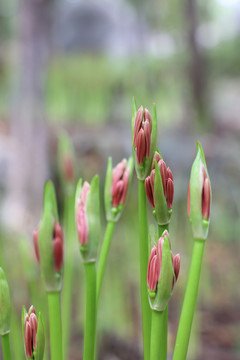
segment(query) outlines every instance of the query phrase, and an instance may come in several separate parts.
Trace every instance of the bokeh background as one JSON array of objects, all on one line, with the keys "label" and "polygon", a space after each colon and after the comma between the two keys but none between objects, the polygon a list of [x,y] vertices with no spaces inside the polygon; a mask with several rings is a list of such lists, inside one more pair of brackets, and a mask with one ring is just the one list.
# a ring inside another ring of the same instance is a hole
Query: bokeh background
[{"label": "bokeh background", "polygon": [[[191,340],[188,359],[203,359],[234,360],[240,357],[239,265],[240,261],[240,68],[240,2],[236,0],[214,0],[210,1],[190,0],[177,1],[137,0],[0,0],[0,213],[1,217],[0,238],[0,264],[4,269],[9,281],[13,304],[12,319],[12,348],[14,359],[24,359],[20,323],[22,305],[34,304],[37,309],[47,313],[46,302],[32,246],[32,233],[41,216],[43,184],[50,177],[56,185],[60,211],[63,215],[64,193],[57,159],[58,139],[63,130],[68,133],[75,150],[75,180],[80,177],[89,180],[96,173],[100,174],[102,194],[108,156],[112,156],[114,164],[131,154],[131,102],[134,95],[139,106],[143,103],[152,113],[152,104],[156,102],[158,115],[158,146],[167,164],[173,170],[175,191],[171,230],[173,252],[181,252],[181,272],[169,310],[169,358],[171,358],[187,276],[192,245],[191,233],[186,212],[186,197],[191,165],[194,158],[196,139],[201,142],[205,151],[213,192],[210,233],[207,241],[196,315]],[[135,175],[125,211],[116,227],[104,282],[98,322],[99,336],[99,359],[110,360],[141,359],[141,323],[139,289],[137,204],[137,183]],[[84,283],[83,268],[80,256],[77,250],[73,259],[75,267],[72,308],[69,360],[81,358],[84,311]],[[102,235],[106,220],[102,211]],[[154,221],[149,207],[149,222]]]}]

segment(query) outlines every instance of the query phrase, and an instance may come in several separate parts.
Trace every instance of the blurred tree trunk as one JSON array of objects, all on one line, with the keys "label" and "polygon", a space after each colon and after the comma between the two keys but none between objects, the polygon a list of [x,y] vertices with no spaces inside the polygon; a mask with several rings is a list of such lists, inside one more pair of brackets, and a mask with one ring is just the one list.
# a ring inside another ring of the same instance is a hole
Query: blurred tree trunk
[{"label": "blurred tree trunk", "polygon": [[188,69],[189,79],[192,95],[192,100],[197,119],[201,127],[206,129],[207,127],[209,130],[208,108],[207,97],[207,90],[205,61],[197,40],[197,35],[199,10],[197,4],[197,0],[186,0],[186,13],[187,35],[187,40],[189,52],[190,56]]},{"label": "blurred tree trunk", "polygon": [[11,174],[9,188],[10,186],[10,196],[14,201],[18,208],[18,214],[27,210],[30,214],[36,214],[35,210],[41,210],[43,186],[49,172],[49,153],[48,134],[44,115],[45,103],[46,69],[48,61],[51,43],[51,30],[53,10],[53,0],[20,0],[19,5],[19,12],[17,28],[17,37],[15,53],[16,73],[16,79],[14,79],[13,98],[13,104],[11,114],[11,128],[16,148],[16,155]]}]

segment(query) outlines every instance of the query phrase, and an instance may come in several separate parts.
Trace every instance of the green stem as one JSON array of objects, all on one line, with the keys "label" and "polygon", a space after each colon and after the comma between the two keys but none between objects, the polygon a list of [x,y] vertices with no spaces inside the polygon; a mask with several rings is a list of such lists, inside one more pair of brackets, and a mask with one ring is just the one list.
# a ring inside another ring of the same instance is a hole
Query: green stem
[{"label": "green stem", "polygon": [[62,294],[62,314],[63,336],[63,350],[64,358],[68,358],[69,338],[70,340],[71,329],[70,325],[71,319],[71,312],[72,306],[71,306],[73,291],[74,267],[74,256],[75,234],[75,227],[74,204],[74,194],[72,190],[71,192],[67,193],[65,198],[64,213],[64,219],[65,241],[65,255],[64,274],[64,278]]},{"label": "green stem", "polygon": [[108,221],[102,246],[98,264],[97,273],[97,305],[98,303],[100,294],[103,280],[103,278],[106,266],[107,258],[112,238],[116,223],[112,221]]},{"label": "green stem", "polygon": [[86,283],[86,305],[85,318],[84,341],[84,347],[83,360],[94,360],[95,354],[96,327],[96,271],[95,262],[84,263]]},{"label": "green stem", "polygon": [[194,244],[192,257],[189,274],[183,305],[179,324],[175,347],[174,349],[173,360],[184,360],[186,359],[189,341],[191,329],[196,303],[198,291],[202,262],[203,255],[205,243],[205,240],[199,239],[195,239]]},{"label": "green stem", "polygon": [[2,346],[3,356],[4,360],[11,360],[10,344],[9,341],[9,333],[2,335],[1,338],[2,342]]},{"label": "green stem", "polygon": [[166,330],[165,327],[166,322],[165,319],[167,312],[165,311],[160,311],[152,310],[152,318],[151,339],[151,345],[150,356],[150,360],[163,360],[167,359],[167,354],[166,350],[167,350],[163,345],[163,338],[165,339]]},{"label": "green stem", "polygon": [[147,278],[148,256],[148,231],[147,210],[147,206],[145,188],[145,184],[144,180],[138,180],[138,184],[139,212],[139,236],[140,258],[140,269],[141,291],[141,296],[142,316],[143,338],[144,360],[148,360],[150,355],[150,347],[151,325],[151,310],[149,304],[147,288]]},{"label": "green stem", "polygon": [[51,356],[51,360],[62,360],[63,358],[62,345],[62,336],[61,323],[60,302],[60,293],[56,291],[57,292],[49,292],[47,293],[48,297],[49,315],[50,338]]},{"label": "green stem", "polygon": [[[162,323],[160,337],[161,348],[160,349],[160,359],[162,360],[166,360],[167,358],[167,348],[168,330],[168,304],[166,308],[163,312],[163,314],[161,318]],[[169,231],[169,224],[164,224],[166,225],[158,225],[158,232],[159,238],[165,230]]]}]

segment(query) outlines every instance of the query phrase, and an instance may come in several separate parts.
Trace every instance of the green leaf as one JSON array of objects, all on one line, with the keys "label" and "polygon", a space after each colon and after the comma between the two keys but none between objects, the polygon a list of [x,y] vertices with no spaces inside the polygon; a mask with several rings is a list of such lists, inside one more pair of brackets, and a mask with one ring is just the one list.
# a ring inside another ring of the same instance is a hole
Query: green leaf
[{"label": "green leaf", "polygon": [[0,335],[4,335],[10,332],[10,324],[11,308],[11,304],[9,288],[7,280],[4,272],[2,268],[0,266]]}]

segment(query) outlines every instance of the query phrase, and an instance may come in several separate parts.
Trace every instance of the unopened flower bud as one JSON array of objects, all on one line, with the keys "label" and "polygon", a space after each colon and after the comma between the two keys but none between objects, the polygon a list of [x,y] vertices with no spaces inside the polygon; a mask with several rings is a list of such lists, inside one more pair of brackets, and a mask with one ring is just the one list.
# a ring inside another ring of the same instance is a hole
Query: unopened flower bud
[{"label": "unopened flower bud", "polygon": [[58,150],[58,164],[60,176],[61,181],[66,188],[66,184],[71,184],[74,182],[75,178],[75,158],[73,145],[70,137],[67,133],[63,132],[64,133],[61,133],[59,137]]},{"label": "unopened flower bud", "polygon": [[159,225],[164,225],[169,223],[172,211],[173,198],[174,194],[174,189],[173,176],[171,171],[169,167],[167,168],[165,163],[161,157],[161,155],[156,151],[154,155],[152,166],[152,170],[150,174],[145,181],[145,186],[146,194],[151,205],[153,207],[155,216],[157,221]]},{"label": "unopened flower bud", "polygon": [[108,221],[117,221],[120,217],[122,213],[124,207],[126,203],[126,199],[129,187],[131,182],[133,169],[133,161],[131,156],[128,160],[124,159],[114,168],[112,170],[112,160],[110,157],[108,160],[108,166],[106,175],[104,195],[106,216]]},{"label": "unopened flower bud", "polygon": [[43,358],[45,342],[44,332],[43,325],[40,313],[39,312],[38,318],[32,305],[27,313],[25,306],[23,307],[22,314],[22,324],[24,335],[25,349],[25,353],[27,358],[32,358],[42,360]]},{"label": "unopened flower bud", "polygon": [[152,120],[148,110],[142,106],[141,106],[137,112],[136,102],[133,100],[132,126],[132,149],[135,165],[135,167],[138,179],[144,180],[149,173],[151,169],[152,160],[154,152],[156,147],[157,133],[157,125],[156,108],[154,104],[153,119]]},{"label": "unopened flower bud", "polygon": [[42,218],[39,226],[37,230],[35,230],[33,238],[34,240],[34,245],[36,256],[40,264],[46,291],[60,291],[62,286],[63,260],[64,247],[63,242],[63,232],[59,223],[55,191],[54,187],[51,181],[45,183],[44,194],[44,205]]},{"label": "unopened flower bud", "polygon": [[149,299],[151,308],[158,311],[164,311],[172,295],[173,290],[175,284],[178,277],[180,266],[180,255],[178,254],[174,257],[171,251],[171,247],[169,235],[167,231],[165,231],[154,246],[153,246],[150,254],[147,272],[147,283],[149,291]]},{"label": "unopened flower bud", "polygon": [[87,197],[89,193],[90,189],[90,187],[89,183],[85,181],[82,188],[77,201],[77,219],[76,217],[77,228],[79,241],[82,246],[86,245],[86,244],[88,240],[88,231],[87,210]]},{"label": "unopened flower bud", "polygon": [[[63,264],[63,247],[64,249],[63,240],[63,232],[61,227],[59,223],[55,222],[53,230],[53,239],[52,237],[53,243],[53,250],[54,264],[55,272],[59,272]],[[36,229],[33,234],[34,246],[36,257],[39,263],[40,263],[40,258],[38,242],[38,234],[39,230],[37,229]]]},{"label": "unopened flower bud", "polygon": [[11,305],[9,288],[7,280],[4,272],[2,268],[0,266],[0,334],[1,336],[6,334],[10,332],[10,323]]},{"label": "unopened flower bud", "polygon": [[86,182],[82,183],[82,179],[79,180],[77,187],[75,201],[75,210],[76,224],[78,233],[78,237],[80,245],[80,249],[84,262],[92,262],[96,261],[97,251],[99,241],[100,225],[100,211],[99,188],[99,179],[96,175],[92,180],[91,185]]},{"label": "unopened flower bud", "polygon": [[193,234],[195,238],[206,239],[208,232],[210,220],[211,195],[211,186],[204,154],[203,150],[200,144],[201,143],[197,143],[197,154],[192,167],[188,190],[187,205],[188,213],[192,227]]}]

